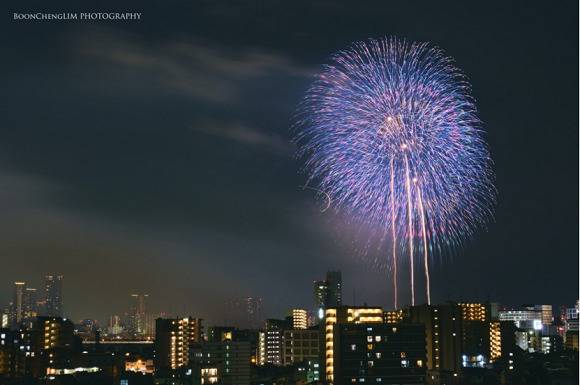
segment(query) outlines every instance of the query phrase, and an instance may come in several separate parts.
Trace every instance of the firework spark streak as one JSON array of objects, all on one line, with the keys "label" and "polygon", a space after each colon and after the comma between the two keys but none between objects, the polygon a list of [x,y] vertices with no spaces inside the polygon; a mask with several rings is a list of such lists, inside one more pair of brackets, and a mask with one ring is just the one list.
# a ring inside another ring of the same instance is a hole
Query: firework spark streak
[{"label": "firework spark streak", "polygon": [[429,259],[458,247],[491,218],[496,195],[490,158],[468,82],[449,57],[445,56],[441,50],[426,43],[410,43],[392,38],[355,43],[349,48],[332,56],[330,64],[326,65],[308,91],[298,110],[295,141],[309,177],[307,184],[317,183],[319,191],[324,192],[334,209],[391,237],[391,248],[395,308],[399,306],[397,280],[398,255],[407,255],[410,273],[411,304],[415,302],[415,252],[422,254],[426,290],[425,300],[430,303]]}]

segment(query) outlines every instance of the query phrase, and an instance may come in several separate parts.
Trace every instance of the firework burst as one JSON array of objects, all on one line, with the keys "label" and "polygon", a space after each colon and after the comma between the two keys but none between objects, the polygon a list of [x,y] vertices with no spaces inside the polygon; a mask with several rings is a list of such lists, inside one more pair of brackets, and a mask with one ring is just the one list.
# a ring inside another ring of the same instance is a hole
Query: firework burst
[{"label": "firework burst", "polygon": [[374,228],[392,239],[390,261],[394,277],[394,303],[398,307],[397,268],[403,255],[410,266],[411,303],[415,302],[415,264],[419,262],[426,279],[426,301],[430,303],[429,263],[432,256],[460,245],[491,217],[495,194],[490,156],[482,136],[481,125],[467,79],[441,50],[426,43],[410,43],[392,38],[355,43],[349,48],[334,55],[315,80],[298,109],[295,140],[309,177],[308,184],[317,183],[318,189],[328,197],[334,209]]}]

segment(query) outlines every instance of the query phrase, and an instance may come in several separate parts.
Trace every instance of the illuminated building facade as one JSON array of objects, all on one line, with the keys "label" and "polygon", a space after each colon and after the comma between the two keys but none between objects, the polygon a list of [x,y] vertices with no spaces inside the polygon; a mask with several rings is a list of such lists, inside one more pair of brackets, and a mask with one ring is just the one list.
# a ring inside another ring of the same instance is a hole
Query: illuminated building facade
[{"label": "illuminated building facade", "polygon": [[317,315],[319,319],[324,319],[324,312],[327,306],[328,288],[326,281],[314,281],[314,292],[316,311]]},{"label": "illuminated building facade", "polygon": [[490,362],[497,360],[502,357],[502,339],[501,326],[500,321],[494,321],[490,323]]},{"label": "illuminated building facade", "polygon": [[35,323],[35,328],[38,333],[39,340],[36,347],[40,347],[44,350],[71,348],[73,344],[74,332],[74,325],[70,320],[57,317],[37,317]]},{"label": "illuminated building facade", "polygon": [[25,372],[25,355],[20,348],[19,333],[13,330],[2,328],[0,331],[0,379],[4,378],[4,379],[23,376]]},{"label": "illuminated building facade", "polygon": [[540,312],[541,320],[541,321],[543,325],[550,325],[554,322],[552,305],[535,305],[533,309],[539,312]]},{"label": "illuminated building facade", "polygon": [[403,310],[396,310],[392,311],[385,311],[384,315],[384,319],[386,323],[398,323],[402,321],[404,316],[404,314]]},{"label": "illuminated building facade", "polygon": [[307,329],[308,327],[308,314],[306,310],[304,309],[293,309],[292,312],[292,319],[293,325],[292,325],[294,329]]},{"label": "illuminated building facade", "polygon": [[270,364],[279,366],[283,365],[283,343],[284,331],[291,329],[291,324],[288,320],[270,319],[266,319],[265,330],[260,332],[258,351],[258,356],[260,365]]},{"label": "illuminated building facade", "polygon": [[202,383],[217,383],[227,385],[250,385],[251,346],[250,342],[227,339],[219,342],[205,342],[194,344],[190,347],[189,354],[191,358],[190,365],[195,371],[200,371]]},{"label": "illuminated building facade", "polygon": [[477,303],[459,303],[458,306],[461,312],[462,324],[462,340],[461,355],[463,367],[477,367],[482,368],[491,361],[490,341],[491,335],[491,313],[489,304]]},{"label": "illuminated building facade", "polygon": [[332,353],[327,352],[327,357],[332,356],[332,366],[326,366],[327,382],[333,384],[367,383],[404,384],[424,384],[426,371],[425,338],[424,326],[419,324],[402,323],[398,324],[388,324],[381,322],[367,322],[363,323],[347,322],[333,324],[333,344]]},{"label": "illuminated building facade", "polygon": [[479,321],[484,322],[490,320],[491,316],[489,313],[489,307],[487,304],[477,303],[458,303],[463,321]]},{"label": "illuminated building facade", "polygon": [[524,309],[511,309],[501,310],[499,313],[499,320],[503,321],[522,322],[538,320],[541,324],[542,318],[542,314],[540,311],[533,309],[526,308]]},{"label": "illuminated building facade", "polygon": [[156,369],[160,369],[164,370],[171,369],[173,370],[185,366],[189,363],[189,349],[192,345],[201,341],[203,328],[201,319],[190,317],[180,318],[169,319],[157,318],[156,323],[155,354],[155,361]]},{"label": "illuminated building facade", "polygon": [[378,307],[354,307],[340,306],[342,307],[328,308],[325,312],[325,322],[324,326],[325,344],[324,356],[325,378],[328,383],[334,383],[335,361],[334,356],[339,345],[335,345],[335,335],[340,325],[352,323],[352,324],[369,323],[384,323],[384,312],[382,308]]},{"label": "illuminated building facade", "polygon": [[24,313],[25,307],[24,308],[25,295],[26,283],[18,281],[14,283],[13,295],[12,310],[12,326],[17,326],[23,321],[24,317]]},{"label": "illuminated building facade", "polygon": [[129,359],[125,360],[125,371],[138,373],[145,374],[153,374],[155,370],[154,363],[152,359],[134,358],[136,359]]},{"label": "illuminated building facade", "polygon": [[568,331],[566,332],[565,341],[565,346],[567,350],[571,350],[578,351],[579,349],[579,335],[578,331]]}]

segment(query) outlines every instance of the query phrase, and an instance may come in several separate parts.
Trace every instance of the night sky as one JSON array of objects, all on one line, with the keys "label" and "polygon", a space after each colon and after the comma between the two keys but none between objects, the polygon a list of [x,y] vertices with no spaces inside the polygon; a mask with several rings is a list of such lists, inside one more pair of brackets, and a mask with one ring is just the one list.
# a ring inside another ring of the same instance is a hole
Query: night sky
[{"label": "night sky", "polygon": [[[443,48],[470,79],[495,165],[498,200],[495,220],[452,258],[438,259],[432,266],[432,295],[435,302],[450,300],[492,300],[515,305],[526,303],[574,303],[578,294],[578,1],[544,2],[519,1],[471,2],[392,1],[343,3],[330,1],[187,1],[128,1],[121,10],[113,1],[62,2],[14,1],[5,10],[2,25],[0,160],[0,305],[10,301],[13,280],[25,280],[38,287],[45,272],[65,274],[64,309],[71,318],[105,318],[128,308],[130,292],[150,293],[151,310],[195,315],[220,324],[229,320],[224,302],[241,296],[263,296],[266,316],[283,316],[288,306],[313,306],[312,281],[323,278],[327,269],[342,269],[345,301],[391,306],[392,296],[382,253],[358,254],[348,230],[330,210],[322,214],[315,192],[299,188],[305,182],[290,142],[292,114],[314,75],[333,52],[361,39],[393,35],[415,41],[429,41]],[[14,22],[11,12],[40,11],[76,12],[106,10],[143,12],[141,22]]]}]

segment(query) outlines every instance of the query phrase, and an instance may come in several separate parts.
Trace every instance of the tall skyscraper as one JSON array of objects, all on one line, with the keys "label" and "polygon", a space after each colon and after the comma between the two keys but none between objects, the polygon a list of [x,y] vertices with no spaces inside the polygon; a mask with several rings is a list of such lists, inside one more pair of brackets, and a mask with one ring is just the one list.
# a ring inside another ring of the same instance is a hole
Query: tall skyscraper
[{"label": "tall skyscraper", "polygon": [[314,295],[316,311],[317,315],[319,319],[324,319],[324,312],[327,306],[328,291],[328,287],[326,281],[314,281]]},{"label": "tall skyscraper", "polygon": [[326,283],[328,288],[327,307],[338,307],[342,305],[342,275],[340,271],[329,271],[326,275]]},{"label": "tall skyscraper", "polygon": [[45,275],[45,295],[46,297],[45,312],[47,316],[56,317],[63,317],[63,302],[62,295],[63,275]]},{"label": "tall skyscraper", "polygon": [[319,319],[324,319],[325,309],[329,307],[338,307],[342,305],[342,275],[340,271],[328,271],[326,275],[326,280],[322,281],[315,281],[314,284],[315,309]]},{"label": "tall skyscraper", "polygon": [[147,336],[147,323],[148,319],[147,314],[147,309],[146,302],[149,296],[148,294],[130,294],[133,302],[130,310],[129,317],[129,333],[131,333],[133,337],[137,338],[141,338]]},{"label": "tall skyscraper", "polygon": [[20,324],[24,318],[24,309],[25,292],[26,286],[25,282],[20,282],[16,281],[18,282],[14,282],[14,286],[12,308],[12,322],[13,326]]},{"label": "tall skyscraper", "polygon": [[27,287],[24,293],[24,302],[23,306],[24,316],[25,319],[32,319],[38,315],[38,308],[37,289],[33,288]]},{"label": "tall skyscraper", "polygon": [[247,297],[245,299],[246,311],[248,326],[253,329],[258,328],[262,321],[262,299],[259,297]]}]

